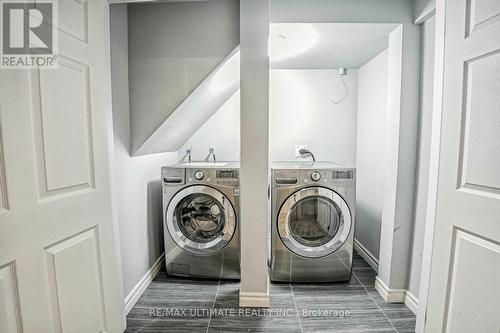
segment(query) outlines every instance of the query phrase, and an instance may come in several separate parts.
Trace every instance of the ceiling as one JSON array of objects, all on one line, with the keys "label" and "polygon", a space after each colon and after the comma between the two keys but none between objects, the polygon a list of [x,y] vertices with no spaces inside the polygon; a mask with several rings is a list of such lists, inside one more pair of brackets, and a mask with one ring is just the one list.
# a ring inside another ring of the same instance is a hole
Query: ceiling
[{"label": "ceiling", "polygon": [[388,47],[388,34],[396,28],[397,24],[361,23],[273,23],[270,27],[270,57],[272,69],[334,69],[339,67],[358,68]]}]

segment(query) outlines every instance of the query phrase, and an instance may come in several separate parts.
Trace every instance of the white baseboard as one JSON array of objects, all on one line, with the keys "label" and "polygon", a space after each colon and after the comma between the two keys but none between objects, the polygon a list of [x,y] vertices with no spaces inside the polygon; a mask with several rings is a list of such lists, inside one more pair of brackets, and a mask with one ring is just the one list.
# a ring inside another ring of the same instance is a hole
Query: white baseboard
[{"label": "white baseboard", "polygon": [[417,315],[418,309],[418,298],[409,291],[407,290],[405,294],[405,300],[404,302],[407,307],[416,315]]},{"label": "white baseboard", "polygon": [[162,265],[164,261],[164,254],[162,254],[148,271],[144,275],[134,287],[125,299],[125,304],[124,308],[125,316],[129,313],[140,297],[156,276],[161,269]]},{"label": "white baseboard", "polygon": [[251,307],[268,308],[270,307],[269,294],[269,293],[246,292],[241,292],[240,290],[239,299],[239,306],[242,307]]},{"label": "white baseboard", "polygon": [[392,289],[388,288],[382,280],[377,276],[375,280],[375,288],[384,300],[389,303],[404,303],[416,316],[418,308],[418,301],[417,297],[407,290],[405,289]]},{"label": "white baseboard", "polygon": [[384,300],[389,303],[404,303],[405,293],[406,289],[392,289],[388,288],[382,280],[377,276],[375,280],[375,288],[379,293]]},{"label": "white baseboard", "polygon": [[378,272],[378,259],[367,249],[356,239],[354,239],[354,248],[359,255],[377,272]]}]

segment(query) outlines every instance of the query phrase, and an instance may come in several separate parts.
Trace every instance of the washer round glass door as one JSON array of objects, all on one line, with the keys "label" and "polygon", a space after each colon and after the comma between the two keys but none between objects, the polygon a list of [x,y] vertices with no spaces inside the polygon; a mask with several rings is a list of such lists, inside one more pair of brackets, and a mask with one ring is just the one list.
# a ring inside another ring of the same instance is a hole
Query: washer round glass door
[{"label": "washer round glass door", "polygon": [[316,258],[328,255],[336,251],[346,240],[349,234],[351,227],[351,215],[347,204],[342,197],[332,190],[320,187],[310,187],[299,190],[288,197],[281,207],[278,216],[278,232],[283,242],[289,250],[300,256],[311,258]]},{"label": "washer round glass door", "polygon": [[221,250],[227,245],[234,235],[236,222],[235,213],[234,209],[228,198],[221,192],[211,187],[200,185],[188,187],[183,189],[174,195],[167,207],[166,218],[167,228],[170,235],[177,245],[183,249],[194,254],[203,255],[207,255],[215,253]]}]

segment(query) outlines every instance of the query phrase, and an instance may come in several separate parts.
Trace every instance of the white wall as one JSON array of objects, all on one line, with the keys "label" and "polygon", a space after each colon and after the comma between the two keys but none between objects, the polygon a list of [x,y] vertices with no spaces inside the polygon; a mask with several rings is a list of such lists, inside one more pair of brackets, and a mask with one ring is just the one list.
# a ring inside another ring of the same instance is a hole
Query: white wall
[{"label": "white wall", "polygon": [[414,295],[418,297],[423,251],[423,247],[426,215],[429,173],[432,124],[433,86],[434,79],[435,22],[435,18],[433,15],[422,24],[422,35],[421,41],[422,45],[421,54],[421,103],[419,125],[419,143],[416,187],[415,192],[415,211],[413,237],[412,251],[412,255],[410,263],[409,288],[410,292]]},{"label": "white wall", "polygon": [[387,88],[388,72],[388,51],[385,50],[358,69],[358,102],[357,125],[357,147],[356,158],[357,176],[356,231],[355,236],[357,241],[375,258],[379,258],[381,224],[382,218],[385,182],[385,174],[387,166],[386,159]]},{"label": "white wall", "polygon": [[271,128],[270,147],[271,159],[275,161],[294,160],[294,148],[296,144],[306,144],[310,150],[314,153],[317,160],[332,161],[349,166],[354,166],[356,162],[356,122],[357,100],[357,70],[349,68],[348,73],[344,78],[349,90],[348,96],[339,104],[334,104],[331,100],[338,100],[343,96],[345,89],[336,70],[270,70],[270,124]]},{"label": "white wall", "polygon": [[129,35],[130,104],[131,110],[132,149],[134,153],[201,82],[239,43],[239,1],[229,0],[217,0],[213,1],[199,1],[159,3],[137,3],[128,5]]},{"label": "white wall", "polygon": [[179,157],[184,156],[186,149],[193,148],[192,155],[192,160],[202,160],[207,156],[209,148],[214,148],[217,160],[224,161],[238,161],[240,156],[240,93],[238,90],[204,125],[194,133],[179,151]]},{"label": "white wall", "polygon": [[113,175],[116,194],[122,262],[124,295],[126,296],[160,256],[163,251],[163,240],[160,175],[161,166],[175,162],[177,158],[177,153],[169,153],[130,158],[130,136],[128,70],[127,25],[127,5],[112,5],[110,9],[111,59],[112,91],[115,156]]},{"label": "white wall", "polygon": [[[345,91],[336,70],[270,70],[270,152],[271,160],[295,160],[294,153],[294,144],[307,144],[319,160],[328,160],[351,166],[355,166],[356,160],[357,76],[357,69],[350,69],[345,79],[349,90],[348,96],[342,103],[335,105],[330,99],[339,99]],[[239,123],[240,108],[238,92],[229,99],[186,143],[179,151],[179,156],[183,156],[186,149],[193,147],[193,160],[200,160],[205,158],[210,147],[215,148],[216,155],[218,160],[239,160]]]}]

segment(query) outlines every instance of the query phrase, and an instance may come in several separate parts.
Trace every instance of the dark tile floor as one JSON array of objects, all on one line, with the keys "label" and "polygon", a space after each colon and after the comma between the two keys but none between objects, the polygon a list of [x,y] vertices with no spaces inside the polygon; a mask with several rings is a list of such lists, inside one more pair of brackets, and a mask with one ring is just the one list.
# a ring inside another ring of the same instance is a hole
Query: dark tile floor
[{"label": "dark tile floor", "polygon": [[167,277],[164,271],[160,272],[138,301],[127,317],[127,332],[299,332],[414,332],[415,316],[404,304],[386,304],[374,288],[375,273],[361,257],[355,254],[352,280],[347,283],[317,284],[272,284],[270,288],[271,309],[247,309],[238,307],[239,281],[211,281],[191,280]]}]

